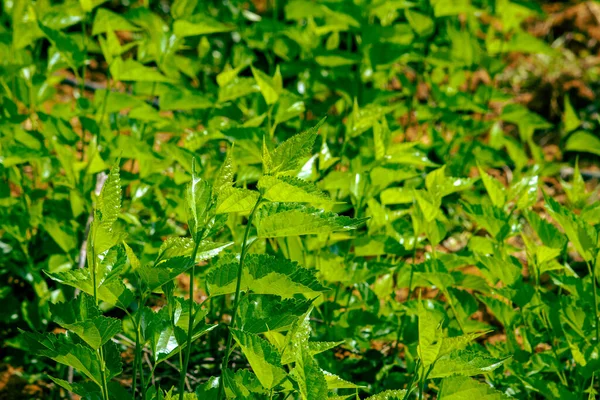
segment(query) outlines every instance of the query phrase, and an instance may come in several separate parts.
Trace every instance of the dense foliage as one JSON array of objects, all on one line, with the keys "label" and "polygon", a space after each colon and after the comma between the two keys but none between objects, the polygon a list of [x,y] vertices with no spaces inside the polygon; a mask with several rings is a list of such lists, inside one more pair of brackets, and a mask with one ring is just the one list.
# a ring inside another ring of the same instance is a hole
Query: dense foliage
[{"label": "dense foliage", "polygon": [[[600,367],[598,293],[600,211],[592,166],[582,175],[579,164],[591,166],[600,152],[595,116],[562,97],[561,119],[545,118],[516,101],[508,73],[515,56],[560,60],[564,52],[527,32],[524,22],[544,16],[536,2],[520,0],[434,0],[148,1],[141,3],[93,0],[4,0],[0,17],[0,253],[2,362],[19,368],[25,380],[43,385],[29,398],[62,398],[70,392],[87,399],[428,399],[595,399]],[[549,151],[548,142],[563,150],[567,158]]]}]

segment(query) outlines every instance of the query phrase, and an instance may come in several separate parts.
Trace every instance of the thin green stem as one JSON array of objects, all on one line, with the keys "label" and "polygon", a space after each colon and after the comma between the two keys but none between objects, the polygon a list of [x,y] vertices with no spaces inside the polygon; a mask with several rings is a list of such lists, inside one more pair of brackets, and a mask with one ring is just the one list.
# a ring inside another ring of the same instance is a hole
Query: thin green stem
[{"label": "thin green stem", "polygon": [[[243,263],[248,247],[248,238],[250,229],[254,215],[262,200],[262,193],[258,199],[248,218],[248,220],[243,239],[238,270],[237,277],[234,304],[231,316],[230,330],[231,329],[235,328],[236,322],[236,316],[240,298],[241,282],[243,271]],[[227,336],[226,348],[221,367],[221,378],[219,381],[219,385],[218,400],[223,399],[224,389],[224,373],[227,368],[229,359],[232,342],[232,336],[229,330]]]},{"label": "thin green stem", "polygon": [[412,387],[418,375],[418,371],[420,364],[420,359],[418,359],[415,364],[415,366],[411,380],[408,385],[406,391],[406,392],[402,400],[407,400],[409,396],[412,391]]},{"label": "thin green stem", "polygon": [[[97,269],[97,258],[95,254],[94,247],[94,240],[88,242],[89,249],[88,252],[91,256],[92,265],[92,272],[93,294],[95,305],[98,306],[97,287],[96,271]],[[102,396],[104,400],[109,400],[108,393],[107,381],[105,371],[105,361],[102,346],[97,351],[97,355],[99,359],[100,363],[100,371],[102,387],[101,386]]]},{"label": "thin green stem", "polygon": [[592,279],[593,299],[594,303],[595,319],[595,327],[596,341],[600,341],[600,324],[598,304],[597,290],[596,273],[597,253],[594,256],[594,263],[592,267],[588,261],[586,262],[588,269]]},{"label": "thin green stem", "polygon": [[185,350],[186,352],[183,364],[180,372],[179,387],[179,399],[183,400],[184,396],[185,380],[190,357],[191,351],[194,322],[195,313],[194,310],[194,278],[195,274],[196,258],[199,246],[202,236],[202,232],[196,233],[196,234],[194,247],[190,261],[192,264],[190,276],[189,301],[189,312],[188,329]]},{"label": "thin green stem", "polygon": [[463,325],[455,308],[454,303],[449,292],[446,290],[444,290],[444,293],[447,299],[449,305],[452,311],[457,322],[462,333],[465,334],[465,330]]}]

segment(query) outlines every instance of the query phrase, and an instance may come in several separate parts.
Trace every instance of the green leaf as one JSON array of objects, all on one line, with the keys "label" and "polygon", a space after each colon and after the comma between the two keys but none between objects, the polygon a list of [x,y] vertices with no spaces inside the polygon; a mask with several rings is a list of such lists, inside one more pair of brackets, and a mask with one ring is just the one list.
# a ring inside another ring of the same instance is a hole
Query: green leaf
[{"label": "green leaf", "polygon": [[[97,289],[97,295],[100,300],[116,306],[122,309],[127,309],[129,305],[134,299],[134,295],[130,290],[126,288],[123,282],[115,277],[109,279],[99,279],[100,284]],[[64,272],[48,274],[52,279],[59,282],[79,289],[89,295],[94,295],[93,283],[89,269],[76,269]]]},{"label": "green leaf", "polygon": [[224,187],[218,195],[216,205],[216,214],[237,213],[250,213],[255,206],[259,196],[258,192],[246,189],[233,187]]},{"label": "green leaf", "polygon": [[406,395],[406,390],[387,390],[385,391],[369,397],[365,400],[404,400],[404,399]]},{"label": "green leaf", "polygon": [[59,363],[72,367],[83,374],[94,382],[100,387],[102,384],[100,362],[95,351],[90,348],[78,343],[74,342],[70,336],[63,334],[43,334],[21,331],[22,336],[28,347],[29,352],[50,358]]},{"label": "green leaf", "polygon": [[318,400],[327,398],[328,387],[327,386],[327,381],[324,374],[311,354],[306,344],[304,344],[298,352],[295,361],[295,366],[291,373],[291,374],[298,385],[301,397],[304,400]]},{"label": "green leaf", "polygon": [[176,89],[178,90],[171,90],[167,91],[160,96],[160,109],[163,111],[177,110],[181,111],[188,110],[197,110],[206,109],[214,107],[214,103],[208,98],[204,94]]},{"label": "green leaf", "polygon": [[274,107],[276,108],[274,125],[276,126],[292,119],[299,116],[305,112],[305,104],[300,98],[289,93],[281,93],[279,100]]},{"label": "green leaf", "polygon": [[344,389],[357,389],[363,387],[347,381],[334,374],[322,370],[323,375],[324,374],[327,385],[327,390]]},{"label": "green leaf", "polygon": [[73,230],[69,225],[61,224],[55,219],[49,216],[44,219],[42,224],[44,229],[60,247],[64,252],[68,253],[72,251],[77,245],[77,240],[75,236],[75,232]]},{"label": "green leaf", "polygon": [[422,302],[419,300],[418,307],[418,353],[422,365],[426,368],[436,362],[442,346],[442,334],[440,322],[436,317],[433,312],[425,308]]},{"label": "green leaf", "polygon": [[242,330],[252,333],[260,333],[270,331],[279,331],[284,330],[289,327],[299,318],[307,313],[313,300],[283,299],[278,296],[261,294],[249,294],[240,301],[239,310],[239,321],[238,325]]},{"label": "green leaf", "polygon": [[193,14],[199,0],[175,0],[172,4],[170,10],[171,14],[174,19],[178,19],[185,18]]},{"label": "green leaf", "polygon": [[302,205],[293,203],[268,203],[257,210],[253,222],[257,228],[258,238],[294,236],[312,234],[326,234],[330,232],[355,229],[367,220],[366,218],[358,219],[354,219],[310,207],[306,207]]},{"label": "green leaf", "polygon": [[331,202],[330,198],[313,184],[309,182],[296,178],[287,176],[283,176],[277,177],[269,175],[264,175],[259,179],[257,187],[262,193],[264,198],[274,202],[288,202],[321,204]]},{"label": "green leaf", "polygon": [[[195,264],[190,259],[193,244],[186,247],[186,251],[181,253],[181,255],[153,264],[146,265],[141,267],[138,272],[143,281],[147,286],[148,290],[155,291],[192,267]],[[226,248],[230,246],[233,242],[225,243],[216,243],[208,241],[202,241],[199,245],[195,263],[214,257]]]},{"label": "green leaf", "polygon": [[172,80],[161,73],[156,69],[146,66],[139,62],[132,59],[128,59],[124,61],[120,58],[115,58],[110,66],[110,72],[113,78],[118,81],[149,82],[171,82]]},{"label": "green leaf", "polygon": [[500,359],[489,356],[486,353],[463,350],[459,350],[442,357],[436,362],[429,376],[430,379],[439,378],[443,378],[456,375],[467,376],[471,376],[490,372],[499,367],[511,357]]},{"label": "green leaf", "polygon": [[490,387],[487,383],[477,381],[471,378],[458,376],[442,379],[438,400],[472,400],[476,399],[487,400],[503,400],[512,398]]},{"label": "green leaf", "polygon": [[121,198],[122,194],[118,162],[111,169],[98,198],[95,210],[95,219],[99,225],[98,226],[105,229],[107,232],[111,230],[115,221],[116,221],[121,210]]},{"label": "green leaf", "polygon": [[411,27],[418,35],[423,36],[427,36],[431,35],[434,31],[435,27],[435,23],[432,18],[424,14],[408,9],[404,11],[407,19]]},{"label": "green leaf", "polygon": [[60,31],[51,28],[38,21],[38,25],[40,29],[48,39],[56,48],[56,49],[68,59],[71,67],[76,67],[84,62],[85,55],[74,38]]},{"label": "green leaf", "polygon": [[121,320],[102,316],[92,297],[82,293],[76,298],[66,303],[51,304],[50,309],[54,322],[76,334],[91,347],[96,350],[106,343],[115,335],[121,331]]},{"label": "green leaf", "polygon": [[221,165],[213,183],[213,195],[219,196],[224,190],[233,186],[234,170],[234,164],[232,155],[233,151],[233,148],[230,148],[227,152],[225,159]]},{"label": "green leaf", "polygon": [[565,96],[564,101],[564,112],[562,116],[563,125],[566,133],[571,132],[578,128],[581,124],[581,121],[574,110],[572,105],[568,96]]},{"label": "green leaf", "polygon": [[550,197],[545,195],[546,207],[551,217],[556,220],[563,229],[571,242],[580,255],[587,261],[591,261],[593,258],[598,239],[596,230],[594,228],[571,211],[560,205],[557,201]]},{"label": "green leaf", "polygon": [[240,346],[249,363],[260,382],[265,388],[270,389],[274,387],[278,384],[285,378],[286,374],[281,365],[281,356],[275,347],[265,340],[254,334],[237,329],[229,329],[235,340]]},{"label": "green leaf", "polygon": [[100,8],[96,13],[94,20],[92,31],[92,37],[102,33],[116,31],[137,31],[140,29],[124,17],[105,8]]},{"label": "green leaf", "polygon": [[251,66],[252,73],[268,106],[269,105],[276,103],[282,90],[281,81],[281,76],[278,66],[276,74],[274,79],[270,77],[261,71]]},{"label": "green leaf", "polygon": [[[242,273],[241,290],[246,291],[250,290],[257,294],[270,294],[280,296],[288,299],[296,294],[305,294],[309,296],[315,296],[328,289],[322,286],[311,271],[290,260],[264,255],[247,255],[244,262],[244,269]],[[218,266],[208,274],[206,279],[209,292],[212,296],[231,293],[235,292],[239,261],[235,261],[223,264]]]},{"label": "green leaf", "polygon": [[453,193],[469,189],[473,186],[474,180],[470,178],[460,178],[448,176],[445,175],[446,165],[445,165],[429,173],[426,178],[426,187],[428,191],[439,198],[444,197]]},{"label": "green leaf", "polygon": [[185,195],[186,199],[186,204],[188,216],[188,224],[190,232],[193,238],[196,238],[200,230],[204,227],[211,201],[212,188],[209,183],[198,176],[196,169],[197,164],[194,157],[192,164],[192,180],[187,186]]},{"label": "green leaf", "polygon": [[596,155],[600,155],[600,138],[593,134],[585,131],[580,130],[573,133],[567,140],[565,146],[565,150],[570,151],[577,151],[595,154]]},{"label": "green leaf", "polygon": [[499,208],[503,208],[506,202],[506,190],[502,184],[498,181],[489,175],[479,166],[479,172],[487,192],[493,205]]},{"label": "green leaf", "polygon": [[301,162],[312,153],[312,149],[317,136],[318,130],[326,119],[322,119],[317,125],[299,134],[293,136],[282,143],[272,152],[266,160],[263,156],[263,166],[265,174],[271,175],[274,174],[281,174],[294,171],[298,168]]},{"label": "green leaf", "polygon": [[204,14],[196,14],[185,19],[181,19],[174,22],[173,27],[173,31],[177,36],[182,37],[211,34],[214,33],[229,32],[236,28],[232,25],[227,25],[219,21]]}]

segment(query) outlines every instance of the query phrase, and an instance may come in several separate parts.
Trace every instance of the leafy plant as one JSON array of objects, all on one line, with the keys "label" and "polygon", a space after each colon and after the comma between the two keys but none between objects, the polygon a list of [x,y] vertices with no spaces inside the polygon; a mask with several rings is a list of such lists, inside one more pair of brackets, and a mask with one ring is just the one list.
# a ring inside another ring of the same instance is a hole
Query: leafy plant
[{"label": "leafy plant", "polygon": [[[563,118],[555,124],[516,101],[513,90],[505,85],[509,59],[534,55],[558,57],[554,48],[526,31],[522,22],[543,15],[537,3],[524,1],[293,1],[209,3],[186,0],[137,4],[70,1],[60,2],[5,2],[0,17],[0,133],[0,259],[6,363],[23,366],[25,380],[45,382],[39,398],[64,397],[68,391],[87,399],[322,399],[326,398],[415,399],[594,398],[598,390],[598,225],[600,221],[593,170],[595,141],[590,118],[565,98]],[[580,158],[551,158],[549,142],[561,144]]]}]

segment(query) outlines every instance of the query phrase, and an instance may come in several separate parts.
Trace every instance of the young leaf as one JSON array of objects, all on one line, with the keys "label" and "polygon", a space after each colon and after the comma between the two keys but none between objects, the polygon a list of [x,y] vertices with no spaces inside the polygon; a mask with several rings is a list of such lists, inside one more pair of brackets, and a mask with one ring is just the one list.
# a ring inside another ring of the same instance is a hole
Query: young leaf
[{"label": "young leaf", "polygon": [[194,157],[192,164],[192,180],[186,188],[186,204],[188,215],[188,223],[190,232],[193,238],[195,238],[200,230],[204,225],[210,204],[212,188],[207,181],[200,178],[196,170],[197,165]]},{"label": "young leaf", "polygon": [[116,221],[121,209],[121,188],[118,161],[111,169],[105,182],[101,192],[97,200],[95,215],[95,219],[99,225],[107,231],[111,230],[115,221]]},{"label": "young leaf", "polygon": [[281,174],[295,171],[303,160],[311,154],[313,146],[317,136],[318,130],[326,119],[323,119],[313,127],[299,134],[293,136],[282,143],[272,153],[267,153],[268,157],[263,156],[263,165],[264,173],[269,175],[276,174]]}]

